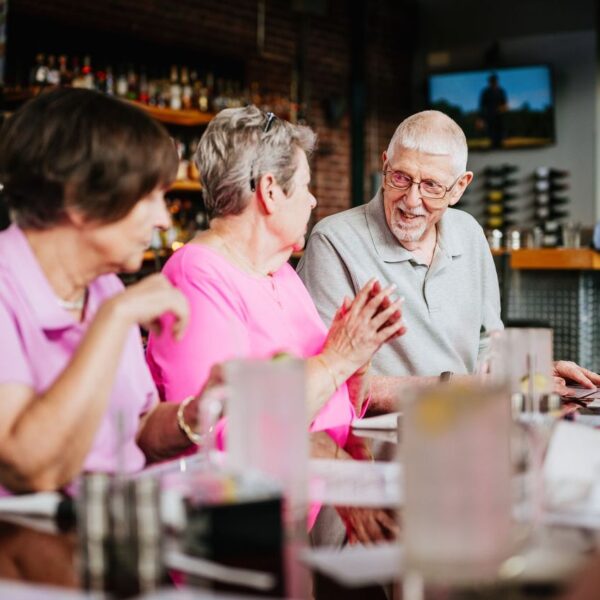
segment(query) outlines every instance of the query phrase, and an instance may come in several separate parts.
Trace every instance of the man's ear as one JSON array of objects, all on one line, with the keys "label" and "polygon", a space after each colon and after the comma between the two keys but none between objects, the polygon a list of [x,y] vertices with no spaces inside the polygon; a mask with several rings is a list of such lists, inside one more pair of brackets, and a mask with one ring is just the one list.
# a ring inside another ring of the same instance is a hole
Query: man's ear
[{"label": "man's ear", "polygon": [[459,201],[466,189],[473,179],[473,172],[467,171],[457,182],[451,193],[450,201],[449,202],[449,206],[453,206]]},{"label": "man's ear", "polygon": [[382,170],[387,161],[387,152],[385,149],[382,154]]},{"label": "man's ear", "polygon": [[257,199],[264,212],[269,215],[275,211],[275,193],[277,185],[275,178],[271,173],[266,173],[259,178],[256,193]]}]

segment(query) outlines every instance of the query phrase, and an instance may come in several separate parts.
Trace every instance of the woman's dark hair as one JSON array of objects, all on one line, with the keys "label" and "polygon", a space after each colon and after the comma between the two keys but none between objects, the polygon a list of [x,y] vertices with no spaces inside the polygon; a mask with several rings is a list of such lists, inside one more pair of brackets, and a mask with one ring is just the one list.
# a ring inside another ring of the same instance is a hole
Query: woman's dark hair
[{"label": "woman's dark hair", "polygon": [[3,186],[3,195],[19,226],[41,229],[56,225],[64,219],[66,206],[76,208],[88,219],[109,223],[123,218],[139,200],[158,187],[167,187],[175,178],[178,160],[174,146],[165,129],[142,111],[122,101],[97,92],[82,89],[60,88],[39,95],[25,104],[5,122],[0,132],[0,182]]}]

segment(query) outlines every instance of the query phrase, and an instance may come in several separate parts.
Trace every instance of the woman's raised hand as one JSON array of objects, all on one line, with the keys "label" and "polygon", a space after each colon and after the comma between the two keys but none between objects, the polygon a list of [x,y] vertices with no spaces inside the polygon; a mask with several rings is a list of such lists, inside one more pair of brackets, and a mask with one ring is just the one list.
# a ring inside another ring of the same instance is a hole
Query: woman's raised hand
[{"label": "woman's raised hand", "polygon": [[405,333],[406,329],[403,324],[401,309],[402,299],[393,300],[389,297],[395,288],[394,284],[383,289],[379,282],[372,279],[360,290],[352,302],[347,297],[336,313],[322,352],[331,360],[344,359],[348,364],[351,374],[368,362],[376,351],[386,342]]},{"label": "woman's raised hand", "polygon": [[155,333],[160,333],[163,325],[162,316],[167,314],[171,317],[164,322],[171,324],[173,337],[180,340],[189,320],[189,307],[185,296],[177,289],[161,274],[153,274],[130,286],[126,290],[112,298],[107,302],[119,317],[123,318],[127,324],[138,324],[146,329]]}]

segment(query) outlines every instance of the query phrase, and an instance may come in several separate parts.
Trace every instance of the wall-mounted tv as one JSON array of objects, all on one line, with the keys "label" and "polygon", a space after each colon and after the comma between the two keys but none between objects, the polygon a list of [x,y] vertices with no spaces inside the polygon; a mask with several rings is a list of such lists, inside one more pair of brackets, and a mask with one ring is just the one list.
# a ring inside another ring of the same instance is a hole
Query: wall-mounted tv
[{"label": "wall-mounted tv", "polygon": [[479,150],[524,148],[549,145],[555,142],[553,93],[551,71],[548,65],[534,65],[488,70],[464,71],[429,75],[429,107],[442,111],[455,119],[465,132],[470,150]]}]

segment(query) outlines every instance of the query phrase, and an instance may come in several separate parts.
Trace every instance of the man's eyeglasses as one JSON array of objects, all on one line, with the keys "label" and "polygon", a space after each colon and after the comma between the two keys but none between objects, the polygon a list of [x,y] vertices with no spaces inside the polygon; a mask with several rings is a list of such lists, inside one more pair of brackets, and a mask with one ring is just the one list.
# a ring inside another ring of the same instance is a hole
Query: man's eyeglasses
[{"label": "man's eyeglasses", "polygon": [[[386,169],[383,173],[385,184],[392,188],[404,191],[409,189],[415,184],[417,184],[422,197],[428,200],[443,200],[448,192],[450,192],[463,175],[459,175],[451,185],[447,187],[431,179],[426,179],[419,181],[415,181],[408,175],[400,171]],[[435,204],[443,204],[439,202]]]},{"label": "man's eyeglasses", "polygon": [[[266,121],[263,127],[262,132],[263,135],[267,133],[270,129],[272,125],[273,121],[277,120],[277,117],[274,113],[269,111],[269,112],[265,113]],[[251,166],[250,177],[250,188],[252,192],[256,191],[255,179],[253,174],[254,170],[255,161],[253,161]]]}]

